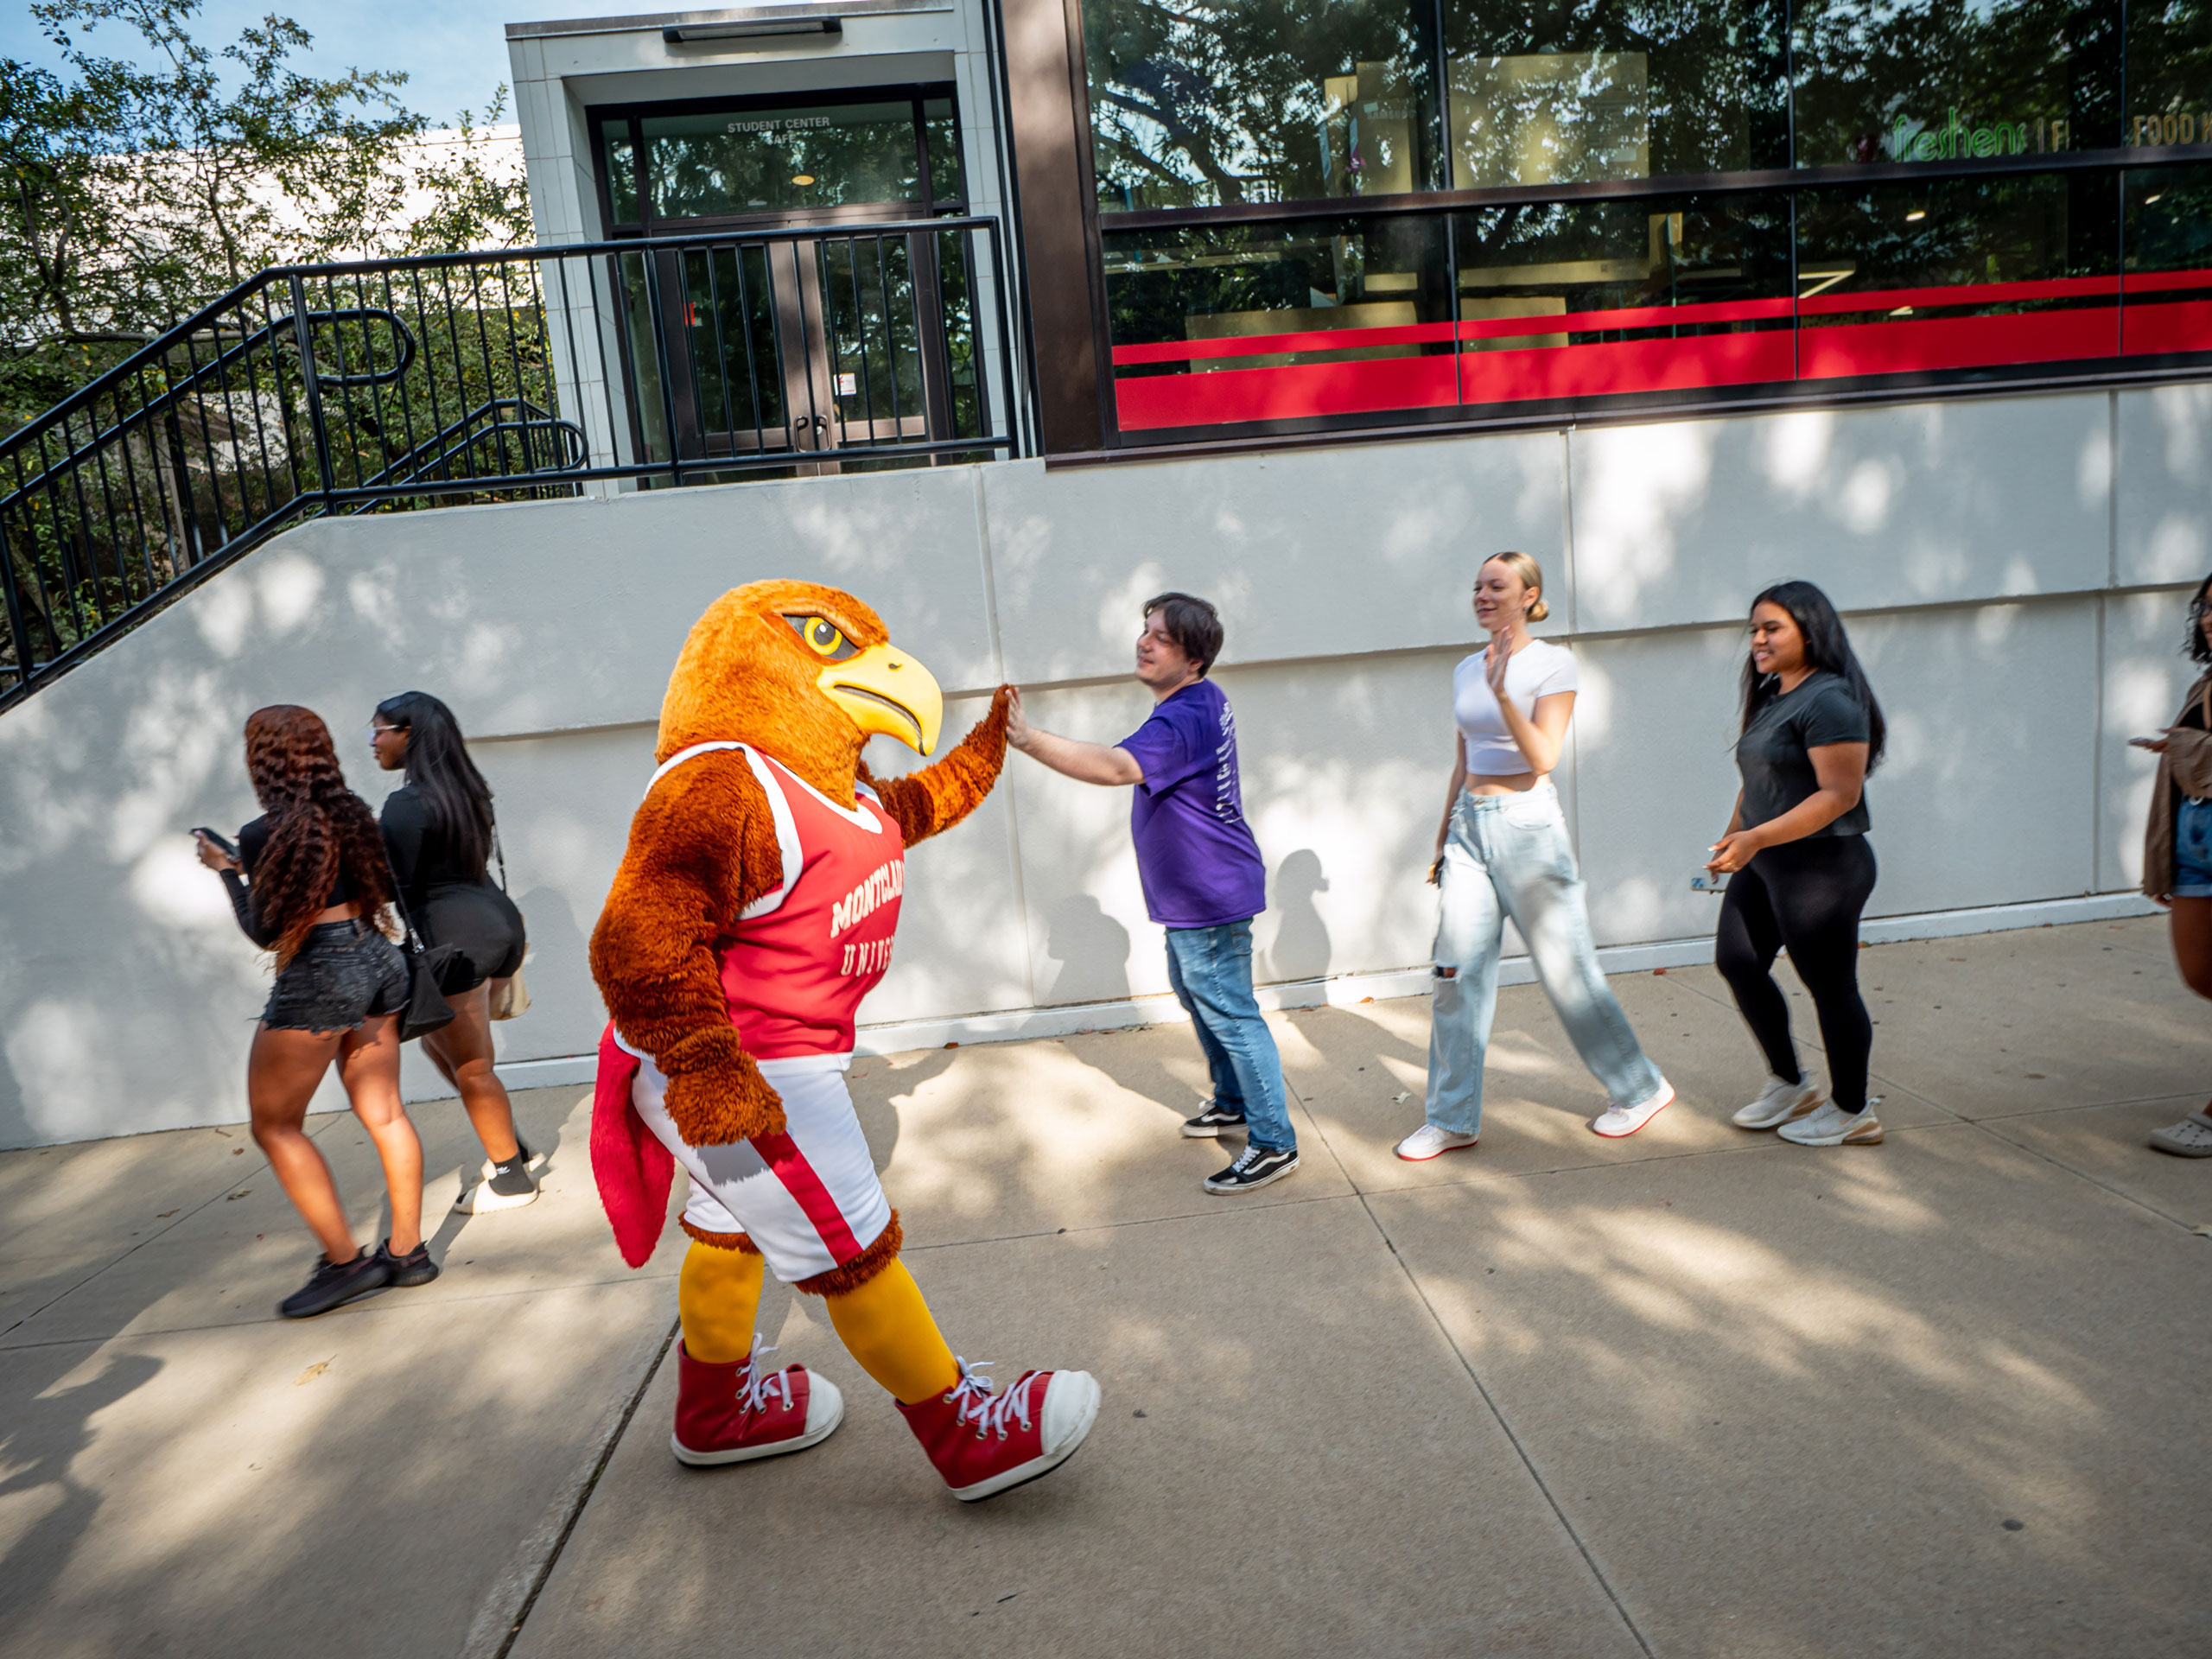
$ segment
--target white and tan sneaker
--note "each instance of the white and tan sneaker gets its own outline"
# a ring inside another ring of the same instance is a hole
[[[1675,1099],[1675,1090],[1662,1077],[1656,1090],[1643,1100],[1627,1107],[1612,1107],[1592,1121],[1590,1127],[1596,1135],[1609,1138],[1618,1138],[1632,1135],[1640,1129]]]
[[[1872,1109],[1876,1103],[1870,1099],[1866,1109],[1856,1114],[1844,1113],[1830,1100],[1807,1115],[1783,1124],[1778,1132],[1782,1138],[1804,1146],[1872,1145],[1883,1141],[1885,1133]]]
[[[1448,1151],[1473,1147],[1478,1143],[1478,1135],[1447,1131],[1425,1123],[1395,1146],[1395,1155],[1407,1161],[1427,1161]]]
[[[1808,1076],[1794,1084],[1772,1077],[1758,1097],[1737,1111],[1730,1121],[1738,1127],[1755,1130],[1770,1129],[1810,1113],[1822,1103],[1822,1090]]]

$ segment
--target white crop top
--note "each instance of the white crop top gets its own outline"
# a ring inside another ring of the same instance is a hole
[[[1534,770],[1510,734],[1485,675],[1485,652],[1478,652],[1460,661],[1454,671],[1454,710],[1470,776],[1509,776]],[[1538,698],[1551,694],[1578,690],[1575,661],[1567,649],[1533,638],[1510,658],[1506,670],[1506,690],[1523,715],[1533,720]]]

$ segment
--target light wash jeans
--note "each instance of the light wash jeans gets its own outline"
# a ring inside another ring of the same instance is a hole
[[[1225,1109],[1245,1114],[1249,1146],[1275,1150],[1294,1150],[1297,1140],[1287,1113],[1279,1052],[1252,994],[1251,924],[1247,920],[1206,928],[1166,930],[1169,983],[1183,1007],[1190,1013],[1210,1070],[1214,1101]]]
[[[1585,1064],[1605,1086],[1614,1106],[1631,1106],[1656,1092],[1662,1082],[1597,966],[1584,893],[1555,791],[1548,779],[1524,793],[1477,798],[1463,792],[1453,809],[1441,873],[1441,914],[1433,951],[1433,1004],[1426,1105],[1427,1122],[1448,1132],[1475,1135],[1480,1127],[1484,1065],[1492,1026],[1503,920],[1510,915],[1528,946],[1539,979]]]

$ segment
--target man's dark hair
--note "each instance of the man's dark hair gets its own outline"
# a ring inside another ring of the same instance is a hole
[[[1205,677],[1220,652],[1225,634],[1215,607],[1206,601],[1179,592],[1168,592],[1146,601],[1141,615],[1148,621],[1156,613],[1161,613],[1165,632],[1194,664],[1199,675]]]

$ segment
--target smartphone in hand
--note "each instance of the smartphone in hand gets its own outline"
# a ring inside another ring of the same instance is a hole
[[[2127,740],[2128,746],[2149,750],[2158,750],[2163,748],[2166,740],[2162,736],[2135,736]]]
[[[1718,874],[1701,868],[1691,876],[1690,886],[1693,890],[1716,896],[1725,892],[1728,878],[1726,874]]]
[[[238,849],[234,843],[226,836],[210,828],[196,826],[190,833],[204,837],[217,848],[226,856],[234,860],[238,858]]]

